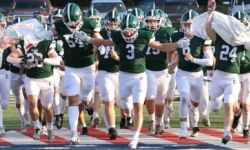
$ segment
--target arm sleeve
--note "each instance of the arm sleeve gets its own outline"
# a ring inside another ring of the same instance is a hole
[[[204,51],[204,54],[205,58],[201,59],[195,58],[190,62],[192,62],[196,64],[198,64],[204,66],[212,66],[213,64],[213,55],[211,51]]]

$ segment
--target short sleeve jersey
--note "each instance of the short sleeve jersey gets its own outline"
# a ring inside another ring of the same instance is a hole
[[[141,73],[145,71],[145,53],[147,45],[150,41],[153,35],[153,33],[148,31],[140,30],[138,32],[138,36],[134,42],[127,42],[123,39],[121,31],[112,31],[111,33],[111,37],[116,46],[116,48],[119,52],[120,60],[120,71],[131,73]]]

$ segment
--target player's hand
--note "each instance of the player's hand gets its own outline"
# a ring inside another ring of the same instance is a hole
[[[33,63],[29,61],[28,57],[26,57],[28,56],[24,54],[22,57],[22,59],[21,66],[23,64],[26,70],[27,69],[31,69],[33,67]]]
[[[117,53],[113,48],[112,50],[110,50],[111,57],[116,60],[119,60],[119,57]]]
[[[189,46],[190,44],[190,40],[186,38],[183,38],[178,41],[177,42],[177,46],[180,48],[184,48]]]
[[[105,53],[105,46],[102,45],[98,47],[98,52],[99,50],[100,55],[104,55]]]
[[[192,61],[194,58],[193,57],[190,53],[186,53],[185,58],[186,61]]]
[[[207,6],[208,11],[209,13],[215,10],[216,8],[216,4],[215,0],[209,0]]]
[[[91,39],[92,38],[88,36],[85,32],[81,31],[76,31],[74,34],[74,38],[83,42],[90,43]]]
[[[60,63],[60,67],[59,67],[61,71],[65,71],[65,68],[64,61],[61,61]]]

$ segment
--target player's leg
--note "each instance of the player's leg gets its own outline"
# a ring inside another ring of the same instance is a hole
[[[64,86],[66,92],[69,100],[68,114],[69,116],[69,123],[71,132],[71,136],[70,143],[73,144],[77,144],[79,140],[78,138],[77,129],[78,122],[79,112],[78,106],[80,102],[80,86],[81,82],[79,77],[77,75],[77,69],[68,67],[65,67],[65,71]]]
[[[200,72],[190,73],[189,72],[189,76],[188,80],[189,80],[191,84],[190,101],[189,116],[190,120],[193,130],[192,134],[190,135],[193,137],[197,137],[199,133],[199,129],[198,125],[199,119],[199,112],[198,107],[201,102],[203,102],[204,92],[204,80],[203,73],[201,70]]]
[[[167,129],[171,127],[170,124],[171,117],[172,119],[174,115],[173,100],[174,102],[174,93],[176,86],[176,77],[175,79],[176,73],[170,75],[170,82],[169,80],[167,95],[165,99],[164,118],[165,129]]]
[[[242,83],[242,103],[243,113],[242,111],[243,117],[242,115],[243,119],[243,137],[245,138],[249,138],[249,128],[250,112],[250,74],[248,73],[249,74],[244,74],[244,79]]]
[[[147,78],[147,85],[148,85],[147,89],[146,100],[145,102],[148,113],[149,118],[148,129],[151,134],[155,134],[155,99],[157,95],[157,79],[154,73],[154,71],[146,70]]]
[[[115,123],[115,113],[114,109],[115,99],[115,92],[118,87],[117,85],[118,79],[118,74],[116,73],[109,73],[105,71],[99,71],[97,77],[97,82],[101,96],[102,99],[102,103],[104,104],[104,115],[106,120],[107,126],[106,126],[109,132],[109,135],[110,139],[116,139],[117,135],[117,133]]]
[[[55,139],[55,137],[53,129],[53,122],[54,114],[52,104],[53,106],[54,96],[54,88],[53,77],[49,77],[51,78],[42,79],[39,85],[41,89],[41,104],[44,110],[46,120],[46,124],[48,131],[48,140],[49,142],[53,142]]]
[[[0,110],[0,137],[4,137],[5,135],[5,131],[3,123],[3,111],[8,107],[8,103],[10,88],[10,76],[9,72],[3,69],[1,69],[0,72],[0,90],[1,94],[0,92],[1,97],[0,102],[1,105],[0,106],[1,107]]]
[[[163,134],[164,132],[164,123],[163,119],[164,115],[164,109],[165,99],[167,94],[169,82],[170,80],[170,76],[168,76],[167,70],[162,70],[164,71],[158,72],[157,79],[157,96],[155,100],[155,104],[156,110],[155,109],[156,121],[155,134],[158,135]]]
[[[188,103],[190,96],[190,91],[191,89],[190,84],[187,77],[186,72],[179,69],[178,70],[176,76],[176,78],[177,88],[180,94],[179,114],[180,120],[180,138],[185,138],[187,137],[188,121],[187,123],[188,111]]]
[[[33,136],[34,139],[40,139],[41,131],[41,127],[39,119],[39,112],[37,104],[38,104],[38,97],[40,90],[40,88],[37,83],[33,79],[26,77],[24,81],[24,83],[28,100],[29,104],[29,112],[34,126],[35,132]]]
[[[134,111],[134,121],[133,136],[131,142],[129,143],[129,147],[132,149],[136,149],[138,143],[140,131],[141,131],[143,120],[143,106],[146,96],[147,88],[147,78],[146,73],[142,73],[134,76],[134,82],[132,88],[132,95]]]

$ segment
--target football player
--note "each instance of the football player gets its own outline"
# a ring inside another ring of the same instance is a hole
[[[233,120],[234,115],[233,108],[234,105],[237,101],[240,89],[240,83],[239,79],[241,56],[242,53],[245,49],[243,45],[237,46],[233,46],[227,43],[213,30],[211,26],[213,13],[213,10],[210,10],[208,14],[209,14],[208,19],[207,26],[206,30],[208,35],[213,42],[215,46],[215,54],[214,54],[216,59],[215,70],[211,84],[211,88],[209,90],[209,95],[211,96],[211,100],[213,100],[224,94],[224,135],[221,142],[225,144],[232,139],[231,131],[231,127]]]
[[[177,49],[179,61],[178,62],[178,69],[176,75],[177,88],[180,94],[180,104],[179,108],[180,122],[181,127],[180,130],[180,138],[187,138],[188,121],[187,123],[188,111],[189,111],[190,120],[192,125],[193,129],[191,136],[194,137],[198,136],[199,130],[198,124],[199,118],[199,114],[198,107],[199,103],[202,103],[203,91],[203,72],[202,70],[203,66],[211,66],[213,63],[213,56],[211,48],[210,43],[206,44],[204,40],[196,36],[192,32],[192,21],[194,17],[198,15],[197,11],[191,10],[184,13],[181,18],[181,32],[173,34],[172,39],[174,42],[182,38],[190,40],[190,45],[186,47]],[[187,106],[190,102],[190,107]]]
[[[250,105],[250,68],[249,69],[250,61],[250,51],[243,51],[240,67],[240,81],[241,87],[240,91],[239,102],[241,106],[242,110],[238,107],[236,107],[240,109],[234,109],[234,118],[232,126],[233,131],[237,126],[242,112],[243,130],[243,137],[245,138],[249,138],[249,123],[250,115],[249,111]],[[247,27],[249,23],[249,19],[250,19],[248,14],[242,11],[237,11],[233,16],[239,20],[244,24],[245,24]]]
[[[10,53],[10,49],[8,47],[7,50],[3,51],[0,52],[0,82],[1,82],[0,86],[0,90],[1,94],[0,101],[0,137],[4,137],[5,135],[5,131],[3,123],[3,110],[7,109],[8,105],[9,96],[10,88],[10,78],[9,65],[6,60],[9,53]],[[6,28],[7,24],[6,25],[6,20],[5,16],[1,13],[0,14],[0,34],[3,29]]]

